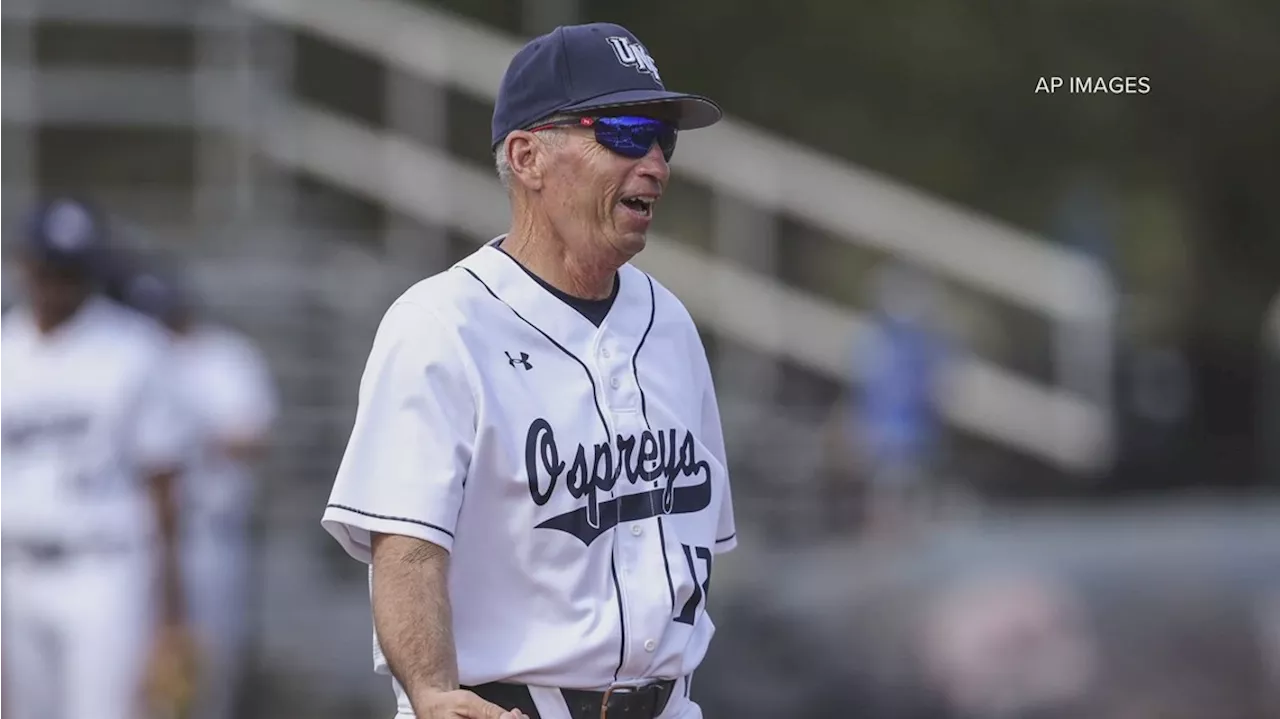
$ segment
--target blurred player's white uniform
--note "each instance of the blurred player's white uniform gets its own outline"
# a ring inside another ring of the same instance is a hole
[[[181,397],[197,438],[193,460],[186,468],[182,485],[185,566],[190,617],[200,640],[206,689],[198,701],[197,715],[203,719],[228,719],[232,716],[236,683],[248,627],[246,610],[250,563],[249,530],[250,510],[254,493],[248,466],[221,450],[226,444],[264,436],[277,415],[277,398],[265,360],[249,339],[229,329],[200,323],[187,334],[174,338],[175,374]]]
[[[159,327],[139,314],[100,297],[90,297],[72,317],[48,335],[41,335],[26,305],[15,307],[3,320],[2,456],[3,626],[6,719],[49,718],[137,719],[136,704],[151,641],[158,592],[156,518],[146,481],[151,471],[176,466],[185,452],[185,436],[168,380],[168,341]]]

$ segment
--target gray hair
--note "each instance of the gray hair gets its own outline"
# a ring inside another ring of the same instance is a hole
[[[506,154],[506,145],[507,141],[505,137],[494,153],[494,166],[498,178],[504,188],[509,190],[512,170]],[[551,122],[558,122],[569,119],[575,119],[575,116],[566,114],[558,114],[531,124],[530,127]],[[547,136],[547,142],[555,144],[563,142],[563,134],[552,134]]]
[[[510,189],[511,167],[506,154],[506,141],[505,138],[494,153],[494,162],[496,173],[504,189]]]

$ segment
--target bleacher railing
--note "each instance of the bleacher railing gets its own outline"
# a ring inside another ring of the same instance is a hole
[[[1070,470],[1087,470],[1108,459],[1110,444],[1108,341],[1113,303],[1111,284],[1102,267],[1083,256],[728,118],[719,125],[686,138],[674,171],[708,186],[716,194],[741,198],[768,211],[792,213],[848,242],[887,253],[1037,313],[1056,324],[1069,341],[1103,345],[1085,358],[1083,386],[1067,387],[1041,385],[976,358],[960,359],[952,369],[942,403],[948,419],[964,429]],[[490,169],[474,167],[395,132],[364,127],[314,106],[297,105],[285,124],[266,136],[260,147],[278,161],[301,168],[414,215],[485,239],[506,229],[506,200]],[[859,379],[849,351],[850,339],[867,330],[867,321],[856,312],[660,237],[635,262],[671,286],[708,328],[761,351],[844,381]],[[491,104],[505,66],[522,41],[444,12],[392,0],[237,0],[238,5],[266,20],[309,34]]]
[[[1071,471],[1086,471],[1108,461],[1111,445],[1108,349],[1114,294],[1105,271],[1086,257],[729,118],[684,140],[674,171],[710,188],[717,202],[729,197],[769,213],[793,214],[847,242],[893,256],[1040,315],[1055,326],[1062,343],[1076,354],[1057,368],[1066,381],[1038,383],[975,356],[958,359],[949,370],[942,402],[947,419],[964,430]],[[490,168],[471,165],[395,131],[371,128],[288,96],[274,98],[263,112],[219,111],[218,94],[243,93],[244,76],[207,73],[198,117],[172,116],[172,108],[145,101],[154,78],[77,67],[41,68],[22,62],[5,67],[6,90],[39,87],[42,98],[76,98],[88,89],[106,97],[119,90],[138,103],[15,103],[22,96],[6,93],[5,120],[20,125],[99,114],[105,122],[147,124],[150,112],[159,125],[201,124],[238,133],[261,154],[290,169],[301,170],[412,216],[483,239],[504,231],[507,221],[505,197]],[[861,313],[684,244],[657,235],[636,263],[673,288],[707,330],[845,383],[862,379],[848,348],[870,325]],[[521,40],[439,11],[389,0],[235,0],[233,4],[256,21],[314,35],[406,73],[491,103],[506,64]],[[85,13],[95,4],[53,0],[42,3],[6,3],[5,18]],[[131,13],[128,22],[179,22],[169,3],[132,1],[119,7],[147,8]],[[723,211],[717,214],[720,235],[739,231]],[[267,89],[255,83],[248,96],[286,92],[281,82]],[[778,253],[764,232],[765,253]],[[120,20],[103,10],[104,23]]]

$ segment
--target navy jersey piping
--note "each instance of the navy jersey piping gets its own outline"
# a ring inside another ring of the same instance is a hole
[[[618,604],[621,636],[619,660],[614,676],[614,681],[617,681],[622,667],[625,663],[626,641],[626,631],[625,610],[621,598],[621,589],[617,573],[616,564],[616,560],[611,554],[611,573]]]
[[[588,367],[579,358],[536,325],[524,317],[495,293],[471,268],[461,268],[468,273],[488,291],[491,296],[506,306],[520,319],[540,334],[556,347],[580,365],[584,371],[592,387],[593,402],[606,435],[606,440],[610,439],[610,431],[602,410],[599,404],[596,385]]]
[[[651,311],[648,324],[632,357],[632,365],[633,373],[640,395],[642,413],[647,427],[651,429],[647,417],[647,405],[644,391],[639,378],[637,366],[638,355],[642,349],[653,326],[656,315],[656,301],[652,278],[646,274],[646,279],[648,280],[651,304]]]
[[[647,417],[647,404],[645,395],[639,375],[637,365],[638,357],[653,326],[656,316],[656,303],[655,292],[652,278],[646,274],[650,294],[651,308],[649,321],[632,357],[632,364],[633,376],[640,394],[642,414],[646,427],[651,430],[652,428]],[[662,554],[673,614],[675,610],[675,603],[674,582],[666,550],[665,537],[665,529],[660,513],[657,517]]]
[[[675,601],[674,584],[666,551],[665,538],[665,531],[661,515],[657,520],[662,551],[672,609],[673,615],[675,611]]]
[[[545,291],[560,302],[576,312],[598,329],[611,313],[621,289],[621,273],[615,273],[612,288],[609,296],[603,300],[588,300],[584,298],[574,297],[556,288],[545,280],[538,276],[517,260],[500,246],[505,236],[488,243],[488,246],[502,254],[533,280]],[[599,306],[606,305],[604,313],[598,322],[580,307],[574,303],[574,300]]]
[[[411,518],[386,515],[379,514],[358,509],[350,506],[334,503],[330,503],[326,506],[330,508],[343,510],[376,519],[404,522],[418,525],[438,531],[452,538],[454,537],[453,532],[431,523]]]
[[[581,366],[591,385],[593,401],[606,436],[606,440],[611,440],[609,427],[600,407],[596,385],[589,369],[584,362],[540,328],[524,317],[513,307],[500,297],[471,269],[463,267],[490,295],[507,307],[520,319],[543,336],[551,343]],[[621,595],[621,590],[616,571],[616,561],[611,555],[611,569],[615,591],[615,595],[618,606],[621,635],[619,664],[615,670],[615,682],[625,661],[626,642],[625,609]]]

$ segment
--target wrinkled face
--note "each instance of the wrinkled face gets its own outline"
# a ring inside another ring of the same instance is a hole
[[[538,179],[537,203],[560,235],[571,243],[603,243],[625,258],[632,257],[644,248],[656,204],[668,184],[670,173],[667,162],[657,142],[653,143],[642,157],[634,158],[618,154],[598,142],[590,127],[555,127],[537,132],[542,171]]]

